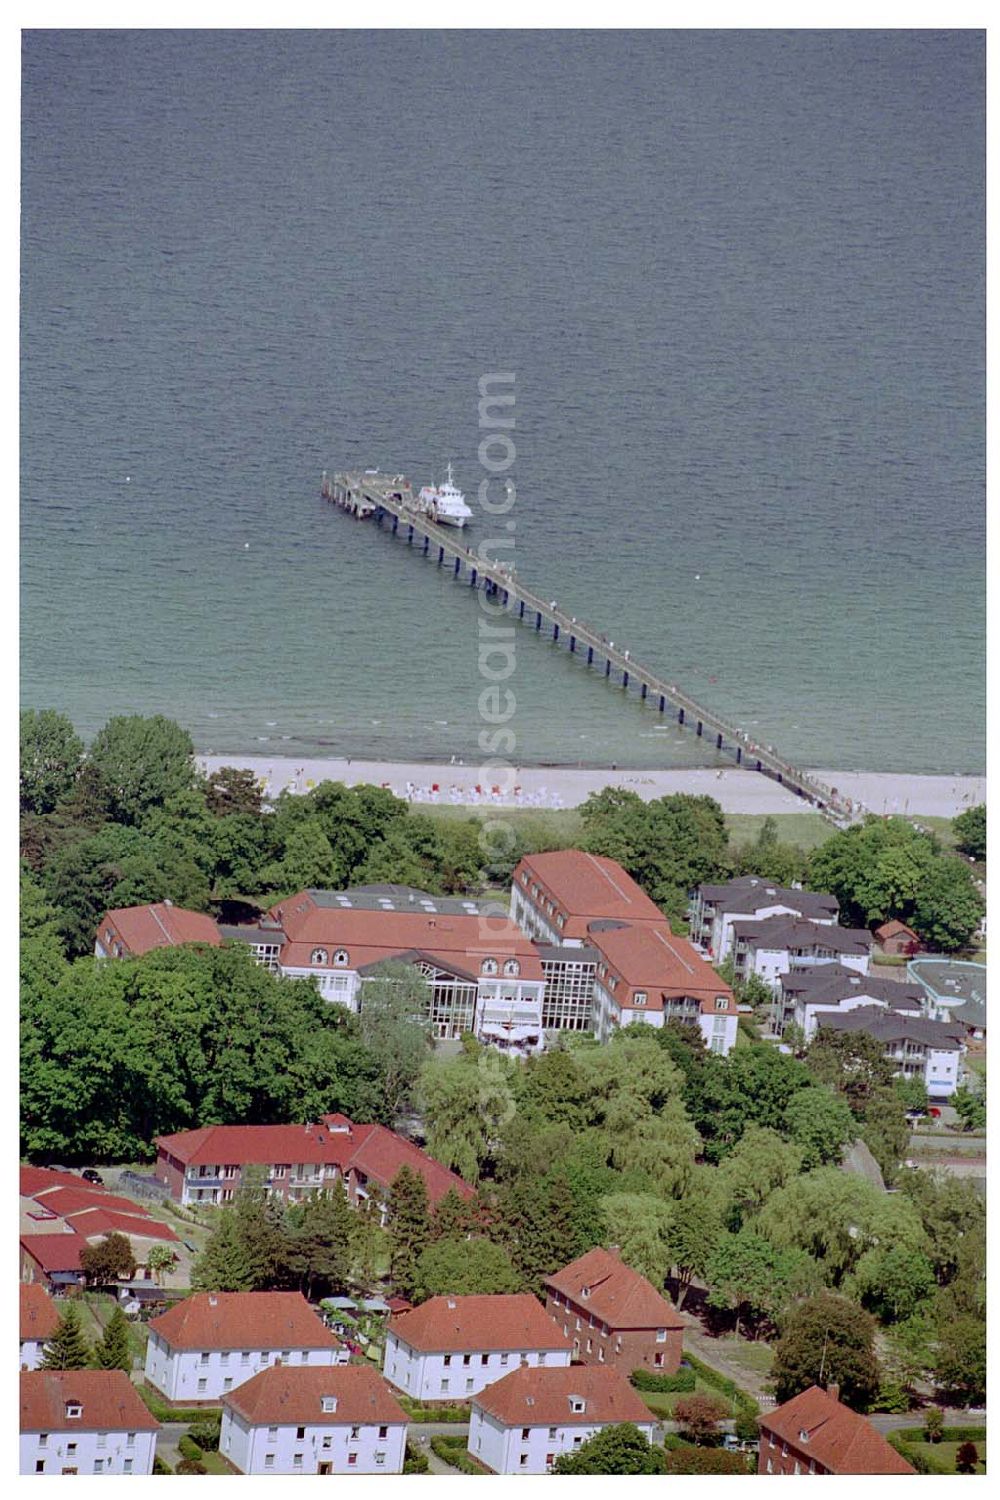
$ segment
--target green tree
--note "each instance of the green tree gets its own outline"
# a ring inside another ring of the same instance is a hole
[[[303,889],[314,888],[338,888],[338,862],[330,841],[317,822],[307,822],[289,831],[281,859],[266,867],[261,876],[265,887],[285,895],[291,895]]]
[[[146,1269],[153,1273],[157,1285],[162,1286],[166,1275],[176,1265],[178,1258],[176,1252],[166,1244],[158,1244],[151,1247],[146,1257]]]
[[[404,1164],[390,1185],[387,1224],[391,1242],[390,1279],[397,1291],[408,1298],[414,1289],[418,1260],[430,1239],[431,1227],[426,1184],[420,1175]]]
[[[855,1115],[863,1120],[870,1098],[879,1091],[893,1088],[894,1065],[885,1055],[883,1043],[870,1034],[862,1031],[842,1032],[821,1025],[805,1056],[805,1066],[818,1083],[834,1089],[844,1097]]]
[[[678,1285],[677,1305],[680,1310],[694,1280],[705,1277],[708,1265],[722,1235],[722,1213],[719,1205],[709,1193],[694,1191],[674,1206],[667,1232],[668,1253]]]
[[[893,1087],[879,1089],[872,1093],[866,1105],[861,1135],[881,1169],[886,1186],[891,1187],[895,1182],[910,1140],[910,1128],[903,1102],[897,1090]]]
[[[978,861],[984,861],[986,856],[987,819],[986,814],[986,804],[983,803],[968,809],[954,818],[951,825],[957,846],[961,852]]]
[[[913,1204],[919,1216],[929,1244],[929,1253],[936,1278],[943,1287],[952,1282],[969,1260],[969,1251],[984,1243],[985,1217],[985,1201],[972,1182],[919,1169],[903,1172],[899,1184],[902,1192]]]
[[[84,747],[69,719],[51,709],[40,710],[28,709],[20,713],[20,803],[22,811],[44,814],[49,813],[70,794],[80,770]]]
[[[427,1149],[435,1158],[473,1184],[478,1179],[481,1169],[498,1147],[501,1132],[516,1114],[517,1063],[494,1052],[488,1055],[472,1040],[459,1056],[446,1060],[436,1059],[426,1064],[419,1077],[418,1094],[426,1126]]]
[[[109,1285],[121,1279],[130,1280],[135,1276],[137,1265],[130,1241],[126,1236],[113,1230],[95,1244],[83,1247],[80,1252],[80,1262],[89,1285]]]
[[[975,1091],[965,1086],[958,1088],[952,1098],[952,1103],[965,1131],[984,1130],[986,1125],[986,1099],[985,1082]]]
[[[901,1194],[888,1195],[867,1180],[832,1167],[823,1167],[797,1178],[773,1192],[752,1223],[756,1233],[771,1241],[776,1248],[800,1248],[816,1261],[826,1282],[837,1287],[854,1269],[862,1257],[870,1248],[890,1244],[926,1251],[926,1237],[918,1215],[911,1203]]]
[[[803,1151],[803,1166],[808,1169],[840,1160],[844,1148],[856,1135],[856,1124],[847,1103],[841,1098],[821,1088],[800,1091],[793,1096],[786,1107],[784,1118],[785,1130],[792,1140]]]
[[[257,818],[262,812],[262,788],[258,776],[251,769],[226,766],[220,768],[209,775],[205,783],[205,799],[207,808],[212,815],[219,818],[242,814]]]
[[[91,1362],[91,1351],[84,1336],[80,1311],[77,1302],[70,1301],[60,1314],[55,1331],[44,1347],[39,1368],[47,1370],[67,1370],[87,1368]]]
[[[624,1263],[645,1277],[658,1289],[662,1287],[671,1264],[671,1223],[673,1215],[671,1207],[655,1194],[613,1193],[600,1200],[604,1217],[606,1243],[616,1243]]]
[[[93,1348],[93,1362],[97,1368],[108,1369],[119,1369],[127,1373],[131,1373],[133,1362],[131,1339],[128,1321],[120,1307],[116,1306],[112,1313],[101,1340]]]
[[[753,1125],[747,1128],[738,1142],[718,1167],[718,1182],[725,1192],[730,1229],[738,1229],[745,1219],[753,1215],[774,1190],[799,1175],[803,1165],[803,1152],[800,1146],[783,1138],[775,1129]],[[783,1117],[787,1123],[788,1112],[795,1100],[801,1098],[810,1104],[817,1089],[804,1089],[793,1095]]]
[[[149,809],[162,804],[173,794],[190,788],[194,781],[194,749],[190,735],[177,724],[161,715],[146,718],[134,715],[112,717],[93,740],[89,758],[108,789],[111,809],[116,821],[138,824]]]
[[[431,1242],[446,1240],[456,1241],[464,1239],[471,1231],[474,1212],[466,1200],[462,1198],[454,1188],[449,1188],[434,1207],[431,1223]]]
[[[924,1421],[925,1430],[928,1441],[935,1443],[940,1441],[944,1431],[944,1413],[938,1407],[931,1407],[926,1410]]]
[[[685,917],[689,891],[703,882],[729,873],[728,833],[720,806],[710,797],[676,794],[644,802],[637,794],[608,787],[599,793],[592,793],[580,810],[584,825],[583,846],[592,853],[616,858],[657,905],[679,920]]]
[[[725,1058],[714,1055],[688,1074],[683,1093],[688,1112],[705,1145],[706,1160],[718,1163],[731,1151],[748,1127],[755,1124],[784,1134],[785,1112],[792,1097],[798,1090],[812,1087],[815,1081],[803,1063],[778,1051],[771,1044],[752,1044],[736,1048]]]
[[[911,926],[925,942],[948,951],[964,946],[975,931],[984,909],[968,867],[951,855],[942,854],[935,838],[920,832],[903,818],[868,817],[865,822],[835,834],[811,854],[809,880],[813,889],[832,891],[840,902],[842,920],[861,926],[873,926],[895,917]]]
[[[579,1249],[574,1200],[566,1178],[556,1174],[539,1183],[521,1178],[501,1190],[497,1199],[497,1216],[493,1236],[503,1244],[528,1289],[540,1292],[543,1278],[575,1258]]]
[[[300,1280],[300,1286],[309,1300],[314,1300],[317,1284],[321,1282],[332,1295],[345,1293],[350,1282],[355,1252],[357,1220],[341,1180],[329,1188],[309,1194],[305,1200],[288,1211],[286,1223],[287,1238],[283,1254],[285,1264]]]
[[[964,1405],[980,1405],[986,1401],[987,1346],[987,1328],[984,1318],[965,1315],[958,1317],[945,1316],[938,1326],[938,1353],[934,1371],[938,1387],[952,1400]]]
[[[363,982],[358,1028],[361,1039],[380,1067],[387,1108],[393,1120],[411,1103],[420,1072],[430,1053],[429,992],[425,978],[415,966],[391,959],[377,965]]]
[[[457,1295],[512,1293],[522,1290],[522,1282],[505,1250],[499,1245],[484,1239],[474,1238],[470,1240],[439,1240],[425,1247],[417,1259],[414,1277],[414,1291],[417,1300],[424,1300],[430,1296],[450,1294]]]
[[[709,1444],[718,1437],[719,1423],[729,1416],[729,1409],[724,1401],[712,1395],[697,1392],[676,1401],[674,1408],[674,1420],[680,1427],[682,1435],[687,1437],[696,1444]]]
[[[799,846],[780,841],[776,819],[769,816],[764,819],[756,840],[737,849],[733,855],[734,875],[758,875],[781,886],[788,887],[794,882],[803,880],[808,870],[808,856]]]
[[[917,1249],[894,1245],[880,1246],[867,1251],[859,1262],[852,1281],[852,1293],[884,1323],[896,1323],[910,1318],[929,1302],[935,1290],[935,1280],[933,1268],[927,1256]]]
[[[815,1266],[804,1252],[795,1248],[779,1250],[747,1227],[734,1234],[724,1232],[717,1243],[706,1268],[706,1279],[710,1288],[707,1300],[711,1306],[735,1311],[735,1337],[739,1337],[741,1320],[752,1325],[756,1334],[763,1320],[775,1321],[794,1298],[815,1289],[819,1279]]]
[[[652,1446],[634,1423],[622,1423],[605,1426],[571,1453],[563,1453],[558,1456],[553,1467],[556,1474],[584,1475],[589,1474],[625,1475],[630,1474],[661,1474],[667,1471],[663,1449]]]
[[[880,1373],[875,1351],[875,1320],[850,1299],[824,1291],[801,1303],[788,1314],[781,1336],[775,1345],[771,1376],[779,1404],[813,1385],[839,1383],[842,1401],[856,1410],[866,1410],[880,1389]]]
[[[222,1208],[214,1230],[193,1267],[192,1285],[196,1290],[243,1291],[269,1290],[284,1285],[287,1275],[288,1248],[282,1203],[268,1191],[266,1167],[247,1167],[232,1202]]]

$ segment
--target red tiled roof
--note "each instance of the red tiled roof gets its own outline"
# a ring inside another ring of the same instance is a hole
[[[160,1427],[138,1395],[127,1374],[119,1370],[91,1370],[21,1372],[20,1379],[20,1432],[57,1431],[157,1431]],[[83,1409],[79,1418],[66,1418],[66,1402],[78,1402]]]
[[[391,1315],[388,1327],[400,1340],[421,1351],[561,1350],[570,1349],[571,1344],[535,1297],[529,1294],[496,1294],[492,1295],[434,1296],[413,1310]]]
[[[147,1325],[173,1347],[179,1349],[236,1349],[251,1346],[264,1349],[303,1348],[340,1349],[340,1341],[325,1325],[299,1292],[193,1293]]]
[[[592,1425],[596,1423],[631,1422],[638,1424],[652,1424],[656,1418],[620,1371],[597,1365],[576,1365],[568,1367],[522,1367],[505,1376],[471,1398],[472,1403],[495,1417],[506,1426]],[[579,1412],[573,1410],[570,1399],[575,1397],[583,1400],[585,1409]]]
[[[106,1192],[104,1188],[86,1183],[79,1175],[43,1167],[21,1164],[20,1169],[20,1195],[34,1197],[49,1189],[57,1187],[66,1187],[102,1195]]]
[[[20,1245],[46,1273],[81,1271],[80,1252],[87,1244],[85,1238],[75,1232],[68,1234],[51,1233],[36,1235],[21,1235]]]
[[[251,1425],[330,1425],[365,1423],[404,1425],[410,1420],[381,1375],[369,1365],[299,1368],[274,1366],[262,1371],[225,1396],[223,1404],[238,1412]],[[336,1411],[324,1412],[322,1397],[336,1397]]]
[[[599,923],[589,924],[587,942],[598,950],[608,966],[619,978],[625,987],[613,996],[620,1005],[628,1005],[636,990],[646,992],[646,1010],[662,1010],[665,998],[689,996],[702,1002],[702,1008],[714,1011],[716,997],[727,996],[727,1014],[737,1014],[737,1007],[730,988],[686,940],[672,934],[667,924],[662,922],[605,927]]]
[[[568,919],[561,931],[564,936],[584,936],[586,921],[598,919],[663,922],[663,913],[615,860],[577,850],[562,850],[526,855],[515,870],[514,879],[526,891],[520,874],[525,870]],[[526,899],[537,901],[529,894]]]
[[[45,1288],[39,1283],[22,1283],[20,1285],[20,1340],[46,1340],[53,1334],[58,1323],[58,1313],[52,1300]]]
[[[351,1124],[348,1130],[342,1129],[346,1116],[331,1116],[311,1125],[210,1126],[155,1139],[157,1146],[187,1165],[308,1164],[337,1165],[343,1173],[357,1169],[383,1187],[388,1187],[404,1163],[423,1176],[432,1205],[451,1188],[466,1199],[475,1191],[457,1175],[409,1141],[380,1125]]]
[[[833,1474],[907,1474],[916,1472],[871,1424],[820,1387],[812,1386],[758,1420],[763,1433],[770,1433],[811,1457]]]
[[[483,958],[519,958],[522,978],[541,980],[544,974],[533,943],[511,919],[497,916],[486,920],[479,914],[376,910],[319,906],[306,890],[274,907],[271,914],[282,923],[288,940],[281,950],[281,965],[329,969],[333,951],[341,947],[349,953],[345,969],[355,970],[394,955],[416,951],[441,958],[442,966],[464,960],[465,969],[479,975]],[[312,951],[319,946],[326,950],[328,962],[312,965]]]
[[[105,928],[110,924],[130,955],[137,956],[156,949],[190,943],[204,943],[220,947],[222,940],[215,920],[206,914],[189,911],[166,902],[109,910],[102,918],[97,932],[103,946]]]
[[[38,1203],[63,1217],[90,1208],[96,1208],[126,1212],[134,1216],[148,1217],[148,1210],[126,1198],[111,1194],[101,1189],[92,1191],[85,1187],[54,1187],[31,1194]]]
[[[545,1286],[587,1309],[612,1329],[683,1328],[684,1324],[678,1312],[652,1285],[648,1280],[623,1262],[618,1253],[597,1246],[545,1280]],[[589,1289],[588,1297],[583,1295],[584,1288]]]
[[[101,1207],[91,1207],[67,1216],[73,1228],[89,1240],[114,1232],[126,1235],[166,1241],[179,1242],[179,1237],[169,1225],[151,1218],[105,1210]]]
[[[884,940],[899,936],[904,936],[918,942],[917,934],[909,927],[895,918],[874,929],[876,938]]]
[[[361,1172],[384,1187],[389,1187],[404,1164],[423,1177],[431,1206],[435,1205],[451,1189],[464,1199],[474,1196],[474,1189],[455,1173],[446,1168],[411,1142],[380,1125],[368,1126],[368,1132],[352,1155],[349,1164],[352,1170]]]

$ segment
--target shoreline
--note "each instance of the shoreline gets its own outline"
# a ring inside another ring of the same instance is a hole
[[[727,813],[759,815],[816,812],[811,806],[767,776],[742,768],[583,768],[560,766],[517,766],[506,787],[499,772],[488,780],[483,766],[412,761],[372,761],[341,757],[235,755],[197,755],[197,762],[208,774],[226,765],[251,770],[261,780],[270,798],[285,790],[304,793],[324,780],[383,787],[416,806],[430,805],[525,810],[558,810],[579,807],[592,792],[611,786],[636,792],[644,801],[679,792],[712,796]],[[986,799],[986,776],[815,770],[816,777],[874,813],[948,818]]]

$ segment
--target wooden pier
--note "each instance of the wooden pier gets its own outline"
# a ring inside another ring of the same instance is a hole
[[[679,725],[689,728],[699,737],[711,739],[718,753],[729,756],[736,765],[771,777],[840,825],[856,820],[866,809],[783,759],[779,754],[699,704],[594,629],[528,588],[507,564],[479,556],[460,541],[462,533],[436,523],[417,509],[412,487],[403,475],[387,476],[374,471],[322,474],[321,496],[358,519],[373,519],[377,528],[388,528],[441,567],[448,565],[455,579],[496,597],[512,616],[539,633],[545,625],[555,643],[564,642],[572,654],[585,654],[587,665],[602,671],[606,679],[638,692],[641,699],[661,714],[669,712]]]

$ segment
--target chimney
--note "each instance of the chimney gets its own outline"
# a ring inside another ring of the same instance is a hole
[[[831,1382],[826,1387],[828,1396],[829,1394],[834,1401],[839,1401],[839,1397],[840,1387],[838,1382]]]

